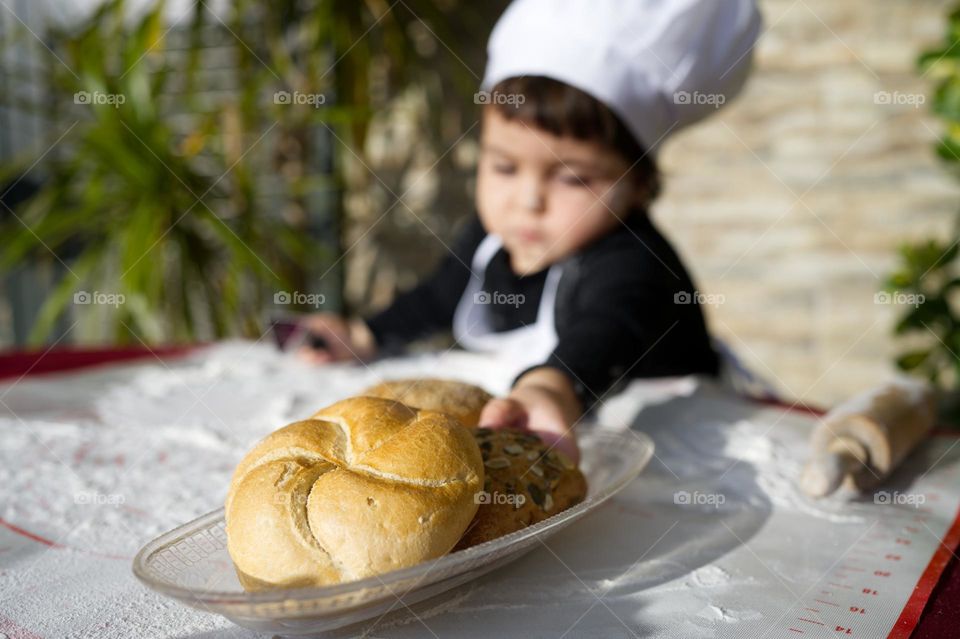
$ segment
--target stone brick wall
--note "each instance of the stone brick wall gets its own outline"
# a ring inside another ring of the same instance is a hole
[[[724,301],[706,309],[713,332],[732,346],[750,367],[769,378],[784,394],[827,405],[890,375],[896,346],[890,331],[902,308],[876,303],[874,296],[896,261],[896,248],[907,240],[949,233],[960,204],[960,184],[948,175],[931,150],[940,125],[922,102],[934,84],[915,70],[917,54],[940,41],[951,2],[927,0],[762,0],[765,28],[757,49],[756,69],[740,99],[712,119],[676,134],[660,156],[667,189],[653,210],[658,223],[677,245],[704,293],[714,294]]]

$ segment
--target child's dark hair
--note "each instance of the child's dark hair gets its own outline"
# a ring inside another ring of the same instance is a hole
[[[631,172],[634,183],[646,193],[648,202],[654,200],[661,191],[660,177],[655,161],[618,116],[609,107],[590,95],[568,84],[543,76],[518,76],[505,79],[497,84],[490,93],[523,96],[523,101],[509,100],[492,100],[491,104],[506,120],[520,120],[558,136],[570,136],[580,140],[595,142],[620,155],[632,167]]]

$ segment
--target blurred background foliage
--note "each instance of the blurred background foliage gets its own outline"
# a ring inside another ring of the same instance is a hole
[[[232,0],[216,11],[199,1],[188,15],[172,21],[162,0],[134,11],[121,0],[109,0],[79,22],[58,26],[51,22],[42,34],[24,29],[7,30],[5,50],[40,36],[47,51],[40,71],[5,67],[6,82],[39,82],[43,91],[30,99],[7,91],[2,106],[43,114],[46,140],[0,167],[4,195],[0,229],[0,269],[9,273],[26,265],[49,263],[58,275],[35,316],[27,319],[31,346],[59,339],[58,331],[77,323],[71,341],[178,342],[234,336],[260,338],[276,293],[297,291],[325,295],[324,310],[365,310],[404,283],[395,260],[404,260],[404,250],[381,252],[376,247],[392,240],[427,262],[431,251],[413,250],[423,237],[444,235],[449,224],[469,206],[466,184],[472,157],[455,143],[477,132],[473,95],[479,82],[486,36],[506,3],[462,0],[284,0],[274,1]],[[124,296],[119,305],[76,303],[75,295],[85,290]],[[283,306],[282,311],[311,311],[317,308]]]
[[[886,286],[888,293],[910,295],[906,309],[895,326],[895,334],[905,338],[911,346],[897,356],[897,368],[928,378],[943,392],[942,417],[949,423],[960,426],[960,291],[960,270],[957,259],[960,246],[960,217],[951,236],[944,239],[930,239],[902,245],[900,249],[898,266],[889,276]],[[960,4],[947,17],[945,36],[940,46],[922,53],[917,62],[918,70],[935,81],[931,105],[932,112],[943,122],[942,134],[934,149],[947,168],[960,180]]]

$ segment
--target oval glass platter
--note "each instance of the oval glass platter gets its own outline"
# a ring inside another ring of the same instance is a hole
[[[653,443],[646,435],[632,431],[619,432],[584,426],[577,432],[581,451],[580,468],[589,483],[586,501],[538,523],[505,536],[410,567],[355,581],[326,587],[277,590],[249,593],[241,588],[227,550],[224,514],[222,507],[174,529],[145,544],[133,561],[133,573],[148,587],[196,609],[222,615],[241,626],[260,631],[288,636],[313,635],[378,617],[393,609],[418,603],[478,577],[517,558],[539,546],[540,542],[587,515],[636,478],[653,456]]]

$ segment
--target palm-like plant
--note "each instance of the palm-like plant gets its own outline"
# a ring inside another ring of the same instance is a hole
[[[312,282],[310,277],[337,255],[344,165],[360,155],[370,117],[404,86],[442,77],[441,86],[457,88],[455,97],[433,94],[437,101],[464,103],[477,81],[456,64],[441,68],[419,50],[412,26],[431,22],[428,30],[443,41],[458,41],[478,23],[491,23],[498,5],[478,10],[473,3],[453,2],[443,12],[428,0],[408,0],[392,7],[375,0],[284,0],[273,3],[235,0],[223,16],[213,15],[200,1],[186,26],[188,44],[180,66],[171,65],[164,47],[170,36],[161,0],[132,22],[122,0],[110,0],[87,20],[69,29],[51,29],[45,38],[58,57],[51,56],[46,79],[57,102],[50,108],[34,107],[62,127],[51,132],[50,144],[61,138],[37,165],[36,153],[5,165],[2,175],[8,183],[30,172],[44,176],[39,189],[1,230],[0,269],[29,260],[53,260],[69,246],[79,246],[77,258],[65,261],[66,273],[47,299],[29,337],[34,344],[43,341],[80,291],[122,294],[124,303],[116,307],[74,306],[72,311],[113,341],[181,341],[230,335],[259,336],[264,312],[275,291],[326,288],[337,294],[337,283]],[[217,29],[230,43],[235,89],[217,95],[204,87],[204,34]],[[286,103],[273,99],[277,91],[323,96],[322,103]],[[183,113],[175,128],[167,106],[172,98]],[[330,148],[340,144],[351,147],[329,166]],[[318,222],[317,209],[327,209],[328,220]],[[323,247],[317,240],[332,231],[332,240]]]
[[[229,134],[218,127],[218,110],[196,113],[187,136],[172,130],[159,106],[174,76],[162,63],[163,5],[159,3],[132,26],[124,23],[123,1],[113,0],[73,31],[54,31],[49,36],[61,60],[51,65],[49,79],[57,104],[54,109],[67,131],[41,164],[44,179],[37,194],[29,200],[4,232],[2,262],[7,267],[26,259],[50,258],[69,242],[82,248],[45,304],[29,338],[34,342],[44,339],[79,290],[123,295],[124,303],[92,319],[107,323],[110,337],[123,342],[137,336],[149,341],[192,339],[198,335],[250,334],[257,330],[263,289],[287,287],[296,264],[306,254],[304,237],[280,217],[259,214],[254,207],[250,166],[242,162],[229,165]],[[7,176],[21,175],[35,160],[30,156],[6,167]]]

